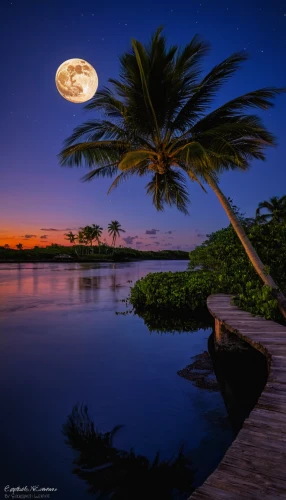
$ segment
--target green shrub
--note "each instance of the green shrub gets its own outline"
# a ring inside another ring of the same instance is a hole
[[[264,286],[249,260],[233,228],[229,226],[207,236],[207,240],[190,253],[189,271],[178,273],[156,273],[148,275],[137,282],[131,291],[130,300],[135,308],[157,308],[173,310],[186,308],[190,311],[195,311],[199,308],[205,306],[207,296],[213,293],[231,293],[235,295],[234,302],[244,310],[284,323],[276,301],[273,297],[269,288]],[[286,228],[285,224],[272,221],[266,224],[259,224],[253,220],[240,217],[242,223],[259,256],[282,291],[286,292]]]
[[[278,308],[277,302],[272,296],[269,288],[262,283],[249,260],[233,228],[231,226],[211,234],[205,242],[190,253],[190,270],[197,267],[217,273],[217,278],[222,284],[225,291],[229,290],[236,295],[234,302],[243,309],[252,313],[264,316],[265,318],[283,322],[282,316]],[[246,220],[242,221],[249,238],[265,266],[282,291],[286,291],[286,229],[285,224],[272,221],[266,224],[250,223]]]
[[[207,296],[213,293],[223,292],[223,288],[217,277],[216,273],[212,272],[197,271],[195,272],[187,271],[174,273],[170,272],[151,273],[137,281],[131,289],[130,296],[130,301],[134,308],[140,309],[140,307],[159,308],[164,308],[169,310],[182,309],[194,310],[205,307]]]

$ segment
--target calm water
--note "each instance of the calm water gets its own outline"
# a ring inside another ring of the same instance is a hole
[[[191,357],[206,350],[210,329],[191,333],[159,334],[148,330],[142,318],[134,315],[118,315],[114,313],[127,310],[121,300],[127,297],[131,283],[150,272],[161,271],[181,271],[186,269],[187,261],[146,261],[131,263],[109,264],[77,264],[73,263],[37,264],[0,264],[1,400],[1,429],[2,457],[5,449],[4,466],[1,466],[1,492],[5,485],[17,486],[38,485],[57,488],[58,492],[49,498],[70,499],[90,498],[87,484],[72,472],[77,452],[65,444],[62,427],[75,404],[84,402],[97,429],[105,433],[118,424],[124,425],[114,437],[114,447],[128,451],[133,448],[135,453],[153,459],[158,450],[162,459],[171,458],[184,443],[184,454],[191,459],[196,470],[195,484],[199,483],[216,465],[231,441],[232,436],[221,394],[197,388],[189,381],[178,376],[177,372],[191,362]]]

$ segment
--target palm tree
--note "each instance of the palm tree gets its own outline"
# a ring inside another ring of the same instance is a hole
[[[8,244],[4,244],[4,248],[6,249],[10,249],[10,245]]]
[[[265,222],[269,222],[270,220],[274,220],[278,222],[286,222],[286,195],[279,198],[275,196],[269,199],[271,201],[266,201],[260,202],[256,211],[256,217],[258,221]],[[262,209],[267,209],[268,213],[264,214],[260,214]]]
[[[77,237],[76,237],[80,245],[81,244],[85,244],[87,243],[83,230],[83,228],[81,228],[81,229],[78,233]]]
[[[18,250],[22,250],[23,249],[23,245],[24,244],[20,243],[16,245],[16,247]]]
[[[85,163],[92,170],[82,179],[87,181],[97,177],[116,177],[110,187],[109,192],[123,181],[135,175],[141,177],[152,176],[145,188],[157,210],[163,211],[165,205],[174,205],[186,215],[189,198],[186,180],[196,181],[205,192],[207,185],[213,189],[226,212],[252,264],[265,285],[270,286],[282,312],[286,318],[286,299],[264,266],[219,185],[219,174],[229,170],[248,170],[252,159],[264,160],[266,146],[275,146],[275,139],[256,115],[245,113],[250,108],[268,109],[273,103],[273,98],[286,90],[271,87],[249,92],[233,99],[213,111],[209,111],[213,99],[224,82],[230,78],[247,58],[246,53],[234,53],[201,77],[200,62],[208,50],[208,45],[196,35],[181,51],[176,45],[168,48],[159,28],[146,47],[132,39],[132,51],[122,55],[120,59],[120,76],[118,80],[108,79],[112,88],[104,88],[86,105],[86,109],[104,112],[106,119],[89,121],[76,128],[73,133],[65,142],[65,147],[59,155],[61,165],[79,166]]]
[[[98,249],[100,253],[100,247],[101,243],[100,239],[102,235],[103,228],[101,226],[92,224],[93,231],[94,237],[96,240],[98,244]]]
[[[115,248],[115,245],[117,237],[120,237],[120,233],[124,232],[126,231],[121,228],[121,224],[116,220],[112,221],[111,222],[108,226],[108,233],[112,238],[112,244]]]
[[[70,243],[75,244],[76,238],[77,240],[77,235],[75,234],[71,231],[70,232],[63,234],[67,237],[64,239],[67,239]]]
[[[102,227],[98,225],[93,224],[90,226],[86,226],[82,228],[80,232],[82,241],[86,243],[89,243],[91,247],[94,240],[96,240],[98,244],[99,247],[100,245],[100,239],[103,229]]]

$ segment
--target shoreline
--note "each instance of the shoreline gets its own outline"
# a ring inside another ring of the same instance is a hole
[[[97,259],[99,260],[93,259],[84,259],[80,260],[76,259],[50,259],[52,260],[44,259],[16,259],[0,259],[0,264],[15,263],[74,263],[119,263],[126,262],[126,263],[130,262],[153,261],[179,261],[183,260],[187,262],[190,259],[186,258],[173,258],[167,257],[169,258],[157,258],[127,259]]]

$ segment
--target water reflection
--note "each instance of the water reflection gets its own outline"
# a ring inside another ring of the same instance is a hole
[[[179,450],[178,454],[169,460],[161,461],[158,452],[152,462],[142,455],[135,454],[132,448],[129,452],[117,449],[114,445],[114,437],[122,426],[119,425],[113,428],[111,432],[102,433],[97,430],[89,415],[87,406],[77,404],[73,409],[62,429],[67,445],[77,452],[77,456],[73,462],[75,466],[73,472],[88,484],[88,492],[99,499],[130,500],[145,500],[151,498],[161,498],[165,500],[184,499],[193,491],[192,484],[193,474],[190,461],[183,453],[183,448]]]
[[[212,335],[209,340],[209,351],[212,357],[215,372],[225,404],[233,430],[236,435],[242,427],[244,421],[249,415],[256,404],[259,397],[267,381],[268,372],[267,365],[267,360],[264,355],[249,345],[245,343],[245,350],[232,351],[214,350],[214,336]]]
[[[202,330],[206,330],[212,327],[213,323],[213,319],[206,308],[196,313],[189,314],[191,312],[179,310],[179,312],[173,311],[170,312],[158,309],[154,310],[146,309],[144,310],[136,309],[132,311],[144,320],[144,323],[148,328],[150,332],[163,333],[172,333],[195,332]]]
[[[68,264],[64,263],[56,264],[24,264],[20,263],[0,267],[0,286],[5,286],[5,295],[0,294],[0,309],[4,312],[11,312],[19,308],[19,302],[21,302],[21,308],[29,308],[34,306],[37,301],[37,309],[40,304],[35,298],[40,294],[41,298],[41,305],[57,307],[68,301],[70,305],[91,303],[95,304],[108,297],[113,301],[119,300],[123,295],[127,296],[132,282],[149,271],[145,270],[141,274],[139,265],[109,264],[104,265],[96,264]],[[136,272],[140,273],[137,278]]]

